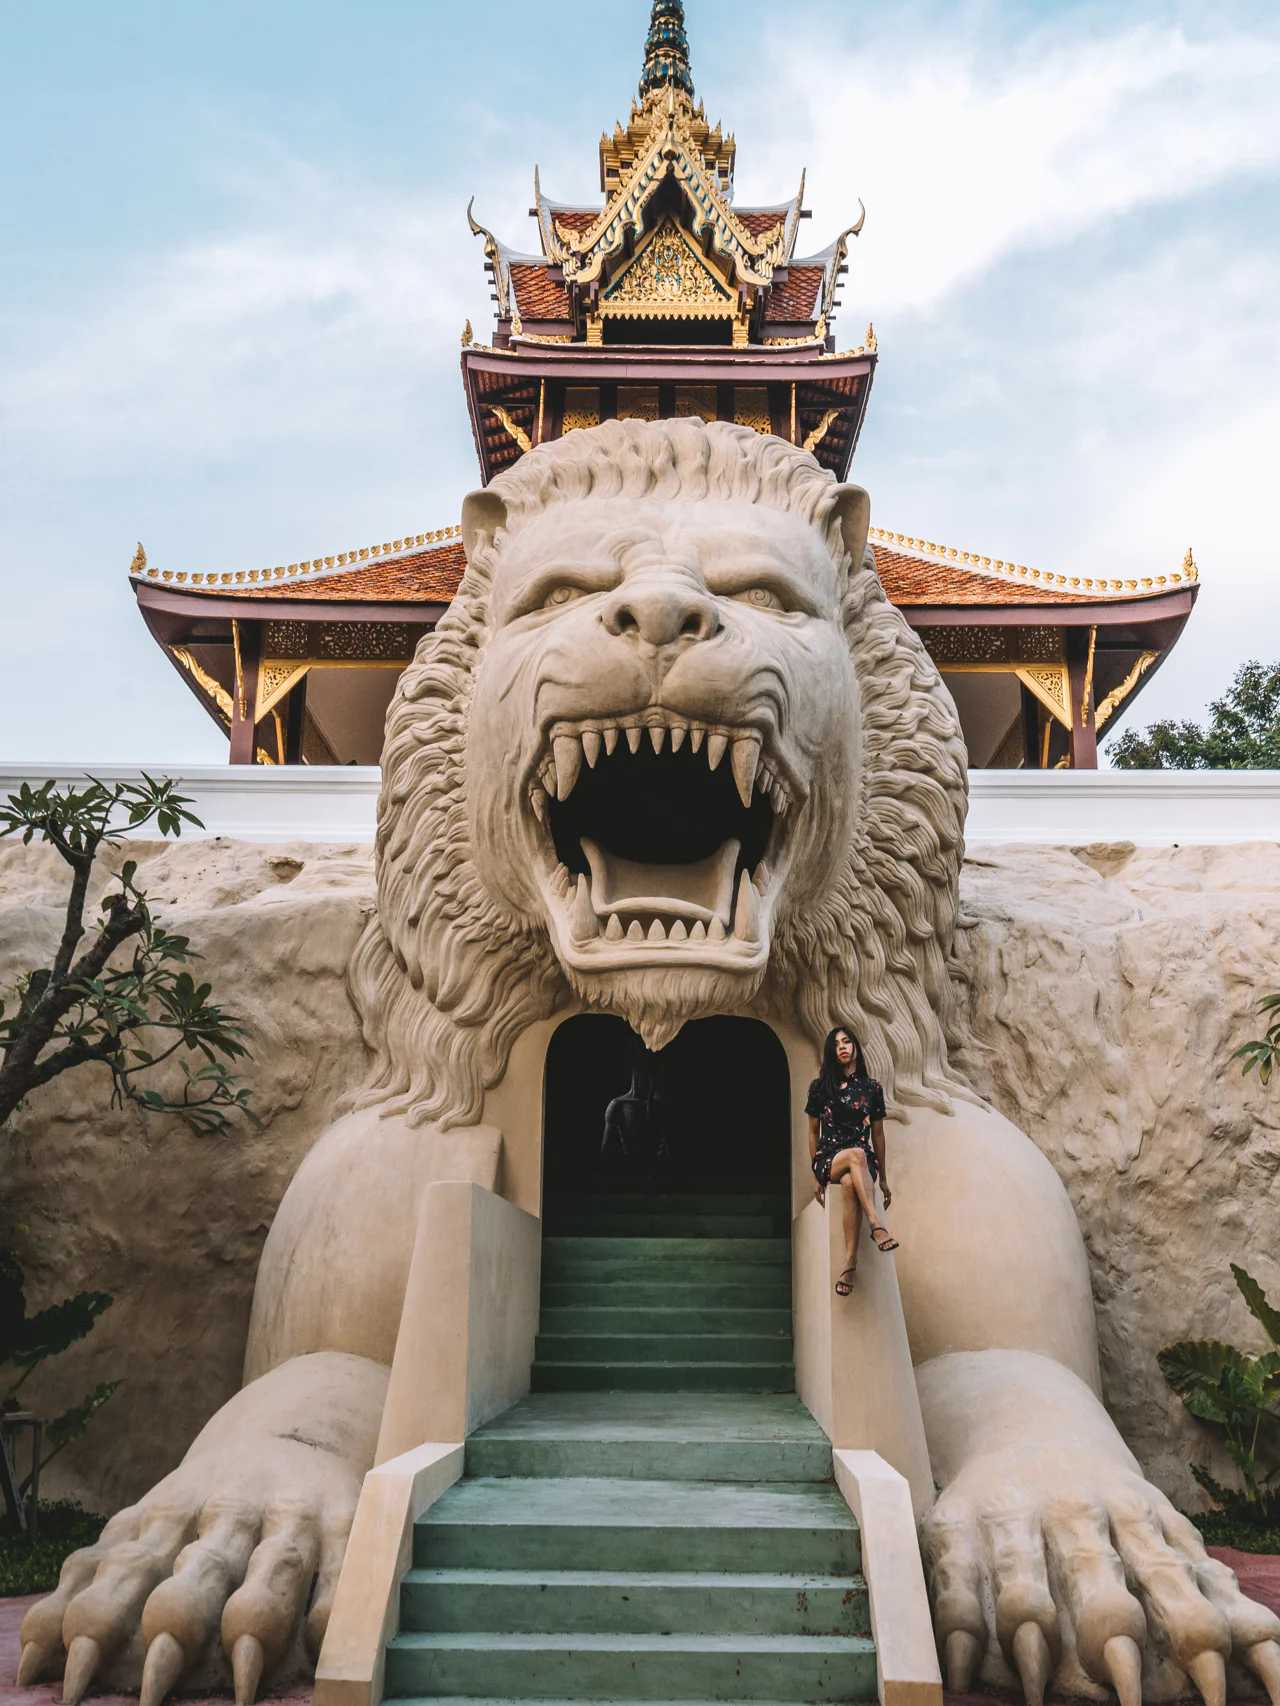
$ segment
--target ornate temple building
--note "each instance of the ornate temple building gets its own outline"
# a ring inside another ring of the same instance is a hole
[[[792,196],[769,205],[743,206],[734,201],[735,142],[695,99],[681,0],[654,0],[638,94],[626,118],[599,140],[600,197],[589,204],[551,200],[534,171],[535,248],[518,252],[468,212],[497,308],[489,343],[476,340],[469,322],[462,335],[461,372],[482,479],[486,482],[536,445],[608,419],[696,415],[737,422],[804,446],[840,479],[850,474],[879,357],[872,326],[840,348],[836,314],[865,211],[821,249],[806,251],[803,172]],[[449,603],[465,566],[457,528],[442,528],[288,565],[233,571],[177,571],[150,566],[140,545],[129,574],[143,618],[191,691],[228,736],[231,763],[377,763],[384,716],[399,671]],[[1095,767],[1098,735],[1142,687],[1173,646],[1195,602],[1198,575],[1191,553],[1167,574],[1137,578],[1121,566],[1059,573],[874,527],[871,537],[884,590],[922,639],[954,695],[974,767]]]

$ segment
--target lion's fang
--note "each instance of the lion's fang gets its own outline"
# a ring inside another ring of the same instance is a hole
[[[565,736],[553,739],[553,753],[556,782],[556,798],[562,802],[570,796],[581,768],[582,749],[578,741],[571,737]]]
[[[734,741],[731,762],[735,782],[743,808],[750,809],[757,766],[760,753],[759,742],[751,738],[739,738]],[[709,761],[714,769],[716,761],[709,752]]]
[[[590,897],[590,885],[586,875],[579,875],[573,907],[571,924],[572,936],[575,941],[591,940],[598,935],[598,923]]]

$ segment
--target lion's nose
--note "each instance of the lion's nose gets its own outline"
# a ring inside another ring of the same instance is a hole
[[[681,641],[699,641],[713,638],[721,626],[714,602],[696,587],[687,583],[670,581],[661,583],[635,584],[619,588],[607,601],[602,616],[607,632],[644,643],[656,648],[666,647]]]

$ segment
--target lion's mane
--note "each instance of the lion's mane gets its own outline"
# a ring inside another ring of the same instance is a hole
[[[837,562],[849,570],[842,617],[862,700],[863,766],[854,835],[836,880],[824,895],[802,898],[778,924],[766,979],[753,1007],[763,1015],[792,1013],[816,1043],[833,1022],[851,1023],[864,1037],[870,1064],[892,1100],[948,1108],[951,1094],[969,1094],[948,1066],[944,1027],[966,800],[965,750],[952,703],[919,640],[883,595],[870,552],[852,569],[840,529],[835,481],[808,453],[748,428],[697,420],[608,422],[531,451],[488,488],[505,506],[505,527],[472,555],[453,603],[400,679],[387,716],[376,848],[378,906],[353,955],[349,980],[373,1062],[369,1078],[351,1102],[446,1127],[479,1120],[485,1090],[500,1079],[517,1036],[568,1000],[570,991],[540,919],[515,916],[484,889],[469,853],[466,790],[485,781],[468,775],[466,731],[473,679],[486,640],[492,574],[507,537],[549,503],[591,496],[739,499],[793,512],[819,529]]]

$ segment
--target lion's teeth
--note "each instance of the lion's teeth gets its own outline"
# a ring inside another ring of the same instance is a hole
[[[664,724],[649,724],[649,734],[654,753],[659,754],[663,751],[666,737],[666,729]]]
[[[544,789],[549,796],[554,796],[556,792],[556,773],[553,761],[549,758],[544,763],[540,775],[541,781]]]
[[[545,825],[548,801],[548,794],[540,787],[534,787],[529,794],[533,811],[539,822]]]
[[[577,739],[565,736],[555,738],[553,742],[553,753],[556,783],[556,798],[562,802],[569,797],[576,782],[581,767],[582,749]]]
[[[553,875],[553,881],[559,893],[563,896],[567,896],[571,885],[572,875],[566,865],[562,862],[557,865]]]
[[[772,793],[772,801],[774,814],[779,819],[785,816],[789,808],[790,798],[784,786],[780,783],[776,783]]]
[[[709,940],[716,942],[725,941],[727,933],[723,924],[717,915],[712,921],[707,933]]]
[[[773,785],[774,781],[773,774],[766,764],[761,763],[756,781],[756,786],[762,794],[767,794]]]
[[[619,733],[617,725],[606,728],[603,733],[606,755],[611,756],[617,744]]]
[[[734,935],[742,941],[758,942],[760,914],[759,898],[745,869],[740,876],[734,922]]]
[[[644,932],[642,927],[638,920],[633,920],[629,926],[626,934],[628,940],[635,941],[644,941]]]
[[[590,886],[588,878],[584,875],[579,875],[572,913],[571,926],[573,941],[583,941],[593,939],[598,935],[598,923],[590,897]]]
[[[690,742],[692,752],[696,753],[701,749],[706,731],[704,726],[699,724],[693,724],[690,731]]]
[[[687,940],[689,932],[682,919],[676,919],[672,924],[668,932],[668,941],[683,942]]]
[[[686,726],[682,724],[673,724],[670,731],[671,739],[671,749],[673,753],[679,751],[684,741],[688,731]]]
[[[705,940],[707,935],[706,927],[703,921],[699,919],[694,924],[690,932],[690,940],[694,942],[701,942]]]
[[[719,733],[712,733],[709,738],[707,744],[707,756],[709,769],[713,771],[717,768],[727,747],[727,737]]]
[[[763,859],[758,865],[751,878],[759,894],[763,897],[767,892],[772,880],[772,871]]]
[[[642,735],[642,730],[637,724],[626,728],[626,737],[629,749],[632,754],[636,753],[639,747]]]
[[[617,913],[610,915],[605,931],[605,938],[610,941],[622,940],[624,933]]]
[[[742,805],[749,809],[751,805],[757,765],[760,754],[760,743],[753,738],[738,738],[733,743],[731,762],[735,782]],[[709,761],[714,769],[714,761],[709,755]]]
[[[665,942],[667,938],[667,933],[660,919],[654,917],[648,932],[648,940],[652,942]]]
[[[600,755],[601,747],[601,738],[599,732],[588,730],[582,732],[581,739],[582,749],[589,767],[594,768]]]

